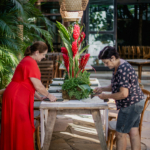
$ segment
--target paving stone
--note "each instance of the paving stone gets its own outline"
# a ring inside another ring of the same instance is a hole
[[[142,138],[147,139],[149,138],[150,140],[150,122],[143,122],[142,125],[142,135],[141,133]]]
[[[96,129],[95,128],[91,128],[91,126],[84,126],[73,124],[69,124],[70,129],[72,134],[74,134],[75,137],[80,136],[84,136],[81,138],[87,138],[92,141],[96,141],[97,142],[98,141],[99,142]]]
[[[74,121],[72,119],[66,118],[57,118],[55,124],[54,128],[54,132],[57,131],[65,131],[67,129],[68,125],[68,123],[72,123]]]
[[[64,139],[57,139],[52,141],[51,140],[50,150],[72,150],[72,148],[66,143]]]
[[[81,139],[86,137],[79,136],[76,138],[72,138],[72,139],[67,141],[67,142],[73,149],[78,150],[93,150],[91,149],[97,150],[101,150],[101,146],[100,146],[99,142],[95,142],[91,141],[87,138],[85,139]]]
[[[150,138],[148,139],[143,139],[142,137],[142,141],[145,145],[146,143],[147,149],[148,150],[150,150]]]
[[[84,144],[80,143],[74,143],[76,144],[72,143],[69,143],[69,144],[73,149],[74,150],[102,150],[100,144],[91,144],[85,143],[87,144],[82,143]]]
[[[75,137],[74,134],[73,134],[69,132],[54,132],[53,135],[54,139],[58,139],[61,138],[65,140],[68,140]]]

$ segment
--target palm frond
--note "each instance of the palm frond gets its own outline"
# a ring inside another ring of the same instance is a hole
[[[22,3],[24,1],[26,0],[22,0],[22,2],[20,0],[11,0],[11,1],[15,6],[21,13],[22,15],[23,13],[23,7]]]
[[[49,45],[50,43],[50,45],[53,51],[53,42],[52,44],[53,39],[50,33],[47,31],[38,27],[34,24],[23,23],[26,28],[28,28],[28,32],[29,31],[33,29],[39,34],[42,34],[40,35],[44,36],[44,37],[47,41]]]
[[[0,46],[0,61],[1,59],[0,63],[1,62],[5,65],[6,64],[11,67],[16,67],[16,66],[19,62],[17,57],[18,56],[14,55],[13,51],[5,47]]]

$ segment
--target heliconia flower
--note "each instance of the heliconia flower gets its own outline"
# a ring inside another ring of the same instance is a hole
[[[65,47],[61,47],[61,52],[64,54],[68,55],[68,52],[66,48]]]
[[[83,56],[82,57],[79,64],[79,68],[80,70],[84,70],[85,67],[89,59],[90,55],[91,54],[86,54]]]
[[[74,41],[73,43],[72,41],[72,46],[73,58],[74,58],[78,51],[77,42],[78,41]]]
[[[73,36],[74,40],[77,40],[79,38],[80,34],[80,29],[79,25],[74,25]]]
[[[69,73],[69,56],[65,54],[63,54],[64,64],[66,68],[68,73]]]
[[[78,44],[79,46],[84,39],[85,37],[86,36],[84,32],[82,32],[80,36],[80,41],[79,39]]]
[[[81,42],[84,40],[85,36],[86,36],[84,32],[82,32],[80,38],[81,36]]]

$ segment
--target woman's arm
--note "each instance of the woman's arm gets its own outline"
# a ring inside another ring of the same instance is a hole
[[[110,94],[106,94],[104,93],[97,95],[100,97],[98,98],[104,99],[108,99],[113,98],[111,99],[119,100],[127,98],[129,94],[129,89],[127,88],[121,87],[119,92]]]
[[[50,94],[43,85],[39,79],[35,78],[30,78],[30,79],[34,86],[36,90],[37,91],[41,94],[45,96],[51,100],[52,101],[56,101],[56,97]]]
[[[112,85],[110,84],[109,86],[105,87],[101,87],[102,89],[102,91],[112,92]]]
[[[34,98],[35,96],[38,100],[42,100],[42,97],[35,91]]]
[[[110,84],[109,86],[105,87],[98,87],[94,89],[94,92],[97,93],[102,93],[104,91],[111,92],[112,90],[112,85]]]

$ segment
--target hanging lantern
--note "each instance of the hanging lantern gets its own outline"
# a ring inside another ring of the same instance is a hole
[[[62,19],[70,19],[74,20],[82,18],[83,14],[83,11],[74,12],[62,11],[61,7],[60,9],[60,13],[62,17]]]
[[[69,19],[63,19],[65,23],[66,22],[74,22],[79,21],[79,18],[71,18]]]
[[[86,10],[86,8],[88,4],[89,0],[82,0],[82,10]]]
[[[59,3],[62,9],[62,11],[82,11],[82,0],[59,0]]]

